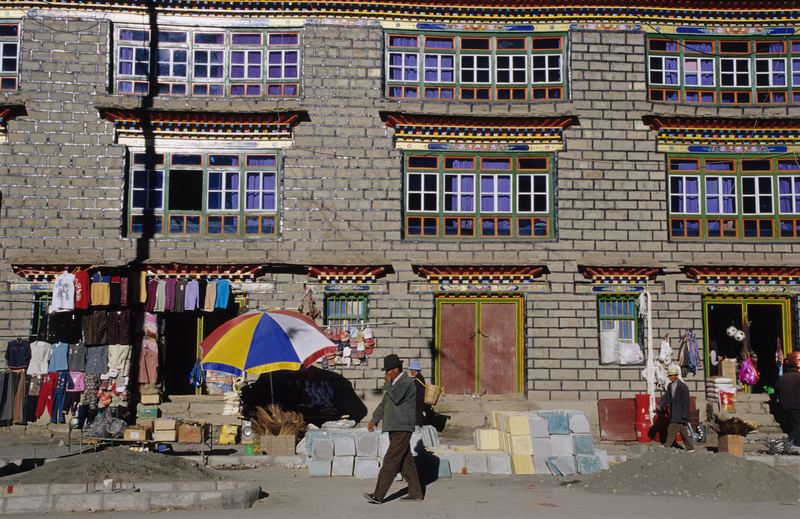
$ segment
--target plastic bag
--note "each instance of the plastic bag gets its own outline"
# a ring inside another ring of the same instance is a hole
[[[751,386],[755,385],[759,379],[759,375],[753,362],[752,358],[748,358],[743,361],[737,377],[744,383]]]
[[[106,410],[103,414],[99,416],[93,421],[89,430],[89,436],[96,438],[122,438],[127,424],[122,420],[111,416],[110,410]]]
[[[640,347],[637,343],[619,342],[619,354],[620,364],[623,365],[640,364],[644,362],[644,357]]]

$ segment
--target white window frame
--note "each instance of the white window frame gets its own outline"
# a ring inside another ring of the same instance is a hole
[[[227,59],[225,49],[219,47],[215,48],[201,47],[192,49],[193,65],[192,73],[194,82],[209,83],[224,83],[226,76],[226,65]],[[212,67],[222,67],[222,73],[221,77],[210,76]],[[211,57],[213,53],[218,53],[222,55],[222,59],[221,63],[213,63]],[[198,53],[208,53],[208,61],[201,63],[198,59]],[[198,65],[206,67],[206,75],[198,75],[197,70]]]
[[[158,49],[159,56],[157,58],[158,79],[162,78],[170,80],[177,80],[186,81],[188,77],[190,64],[189,57],[189,52],[188,48],[180,47],[166,47]],[[175,61],[175,53],[182,51],[186,53],[186,61],[183,62]],[[185,69],[185,74],[181,76],[174,73],[175,65],[184,65]],[[169,65],[169,74],[163,75],[160,69],[162,63]],[[169,61],[161,61],[160,52],[169,52]]]
[[[457,208],[451,209],[447,209],[445,205],[443,208],[446,213],[475,213],[477,209],[476,188],[477,177],[475,173],[467,173],[443,172],[445,183],[443,190],[443,194],[446,199],[448,195],[454,195],[455,197]],[[465,177],[472,177],[473,183],[473,187],[471,192],[461,190],[462,180]],[[471,194],[473,203],[473,210],[462,209],[462,198]],[[457,178],[457,191],[450,191],[448,188],[447,178],[453,176]]]
[[[206,211],[212,212],[238,211],[242,202],[241,195],[241,190],[242,172],[239,170],[222,170],[212,169],[207,171],[206,207]],[[210,182],[211,175],[220,174],[222,181],[220,189],[211,189]],[[220,194],[221,200],[221,208],[210,208],[210,200],[212,193],[216,193]],[[227,207],[227,195],[230,193],[237,193],[237,203],[236,207]],[[230,175],[238,175],[238,185],[234,188],[227,188],[228,183],[227,180]]]
[[[513,176],[511,173],[481,173],[479,176],[479,189],[480,193],[478,209],[478,213],[489,213],[514,214],[514,184],[512,180]],[[493,209],[483,209],[483,200],[484,194],[482,188],[484,178],[491,178],[493,186],[492,199]],[[509,199],[509,210],[499,210],[499,199],[501,195],[507,195]],[[509,192],[499,192],[499,183],[500,177],[508,177]]]
[[[422,64],[423,70],[423,82],[430,83],[455,84],[456,80],[456,60],[457,56],[455,54],[437,53],[424,53]],[[452,67],[442,67],[442,57],[449,57],[452,61]],[[429,68],[426,63],[428,57],[436,57],[436,66]],[[442,71],[451,71],[452,80],[448,81],[442,79]],[[436,74],[436,80],[428,80],[426,75],[429,70],[435,70]]]
[[[413,52],[395,51],[393,50],[388,53],[387,66],[387,77],[390,82],[413,83],[419,83],[420,63],[421,52]],[[412,67],[406,65],[406,57],[414,55],[417,59],[416,66]],[[392,56],[394,56],[398,54],[401,58],[401,65],[392,65]],[[416,69],[417,77],[414,79],[407,79],[407,71]],[[401,79],[392,78],[392,70],[394,70],[398,68],[401,72]]]
[[[410,212],[419,213],[437,213],[439,210],[439,184],[440,172],[427,172],[409,171],[406,175],[406,210]],[[421,187],[419,191],[411,191],[409,178],[415,175],[421,176]],[[435,207],[431,209],[425,208],[425,194],[435,194]],[[419,193],[421,208],[411,208],[410,203],[410,195]],[[425,178],[431,176],[435,179],[435,191],[425,191]]]
[[[526,85],[528,82],[528,75],[527,56],[523,54],[499,54],[495,56],[495,81],[497,85]],[[514,74],[518,72],[522,72],[524,76],[523,81],[514,81]],[[499,77],[501,72],[507,72],[509,75],[509,81],[501,81]],[[500,62],[501,58],[508,58],[508,67],[501,67]],[[518,68],[515,64],[515,61],[521,58],[522,60],[522,66]]]
[[[273,81],[292,80],[299,79],[300,73],[300,53],[299,49],[273,49],[266,52],[266,59],[262,72],[263,76],[269,81]],[[281,72],[280,77],[269,77],[269,67],[280,66]],[[293,64],[287,64],[286,59],[286,55],[289,53],[297,53],[297,61]],[[275,65],[270,62],[270,56],[274,54],[280,54],[281,57],[279,65]],[[286,70],[288,66],[294,66],[297,70],[297,75],[293,76],[288,76]]]
[[[492,74],[492,56],[489,54],[461,54],[459,61],[459,80],[461,85],[491,85],[493,75]],[[473,81],[466,81],[463,76],[466,71],[472,72],[475,80]],[[487,77],[487,81],[478,81],[478,73],[483,71],[488,72]],[[464,67],[464,58],[473,58],[473,67]],[[478,66],[478,58],[486,58],[487,66],[483,67]]]
[[[792,86],[800,86],[800,79],[796,83],[794,80],[796,72],[797,75],[799,79],[800,77],[800,58],[792,58],[792,68],[789,72],[791,78]]]
[[[548,214],[550,209],[549,190],[549,175],[546,173],[516,173],[516,187],[517,191],[516,210],[517,214]],[[520,199],[524,196],[529,197],[531,209],[530,211],[524,211],[520,209]],[[535,207],[535,197],[545,195],[545,210],[537,210]],[[535,177],[543,177],[545,181],[545,190],[541,192],[535,190]],[[530,191],[524,192],[520,189],[520,184],[523,177],[530,177]]]
[[[674,87],[679,87],[681,83],[681,64],[679,56],[670,56],[650,55],[647,60],[648,68],[648,73],[647,78],[650,85],[654,85]],[[666,80],[667,72],[672,73],[673,71],[666,68],[665,63],[667,59],[674,60],[677,68],[675,69],[676,83],[667,83]],[[651,74],[653,72],[659,72],[662,76],[662,82],[653,82]],[[660,60],[660,67],[655,69],[652,65],[652,59]]]
[[[702,188],[701,177],[698,175],[676,175],[672,174],[668,176],[669,200],[670,215],[698,215],[702,213]],[[676,193],[672,191],[672,178],[683,178],[684,191],[680,193]],[[697,193],[687,193],[685,189],[687,179],[695,179],[697,182],[698,189]],[[697,206],[697,211],[693,212],[687,211],[688,205],[688,197],[696,195],[698,199]],[[675,197],[683,200],[684,211],[678,212],[672,211],[672,201]]]
[[[716,87],[716,60],[712,58],[685,57],[683,64],[683,82],[686,87],[699,88],[712,88]],[[710,73],[712,78],[712,83],[708,85],[702,84],[702,76],[709,73],[707,72],[702,72],[702,66],[703,62],[710,62],[712,65],[712,69]],[[693,62],[697,68],[692,74],[696,74],[698,83],[690,84],[687,77],[690,73],[687,66],[686,67],[687,62]]]
[[[737,188],[737,177],[734,175],[706,175],[702,188],[704,191],[704,202],[706,214],[713,215],[733,216],[738,215],[738,203],[736,190]],[[722,193],[722,184],[723,180],[733,180],[733,193]],[[729,198],[733,198],[734,206],[733,212],[724,212],[724,201]],[[714,194],[708,192],[708,180],[716,181],[718,192]],[[716,212],[710,210],[708,202],[711,199],[716,199],[720,210]]]
[[[164,211],[164,187],[166,176],[164,169],[156,169],[136,168],[131,170],[132,173],[130,181],[131,189],[131,207],[134,212],[149,210],[160,211]],[[137,192],[144,192],[145,196],[145,207],[138,207],[134,205],[134,194]],[[161,184],[160,189],[151,185],[150,181],[152,173],[160,173],[161,177]],[[160,207],[150,206],[150,192],[154,192],[159,193],[160,203]],[[139,174],[144,174],[145,178],[145,187],[141,188],[137,188],[135,178]]]
[[[20,44],[19,39],[15,41],[0,41],[0,74],[7,75],[12,74],[16,75],[19,71],[20,51]],[[5,56],[5,48],[12,45],[16,46],[16,51],[13,57],[14,69],[9,70],[3,68],[6,59],[12,58],[12,56]]]
[[[243,208],[245,212],[266,211],[277,211],[278,202],[277,198],[278,178],[276,171],[246,171],[244,173],[244,191]],[[258,189],[255,190],[248,188],[247,178],[251,175],[258,175],[259,180]],[[247,208],[247,197],[253,193],[258,193],[258,207],[252,208]],[[274,207],[270,208],[263,207],[263,200],[264,194],[272,194],[274,198]],[[265,175],[274,177],[274,189],[271,190],[262,188]]]
[[[241,48],[237,47],[230,50],[229,55],[229,64],[227,71],[231,82],[261,81],[264,77],[265,72],[264,67],[264,50],[260,49],[246,48]],[[249,77],[249,69],[251,65],[249,61],[250,55],[256,53],[260,55],[258,66],[259,72],[258,76]],[[237,53],[241,53],[245,59],[242,64],[234,64],[233,57]],[[234,77],[233,72],[233,67],[240,67],[243,69],[244,75],[240,77]]]
[[[752,74],[751,65],[751,59],[738,57],[739,58],[720,58],[720,84],[721,88],[748,88],[752,86],[751,74]],[[740,68],[741,64],[746,64],[747,70],[747,84],[738,84],[738,76],[745,73]],[[734,66],[732,71],[724,71],[722,64],[725,62],[732,62]],[[727,76],[731,76],[734,84],[726,85],[722,79]]]
[[[797,201],[797,197],[800,196],[800,189],[796,189],[796,182],[800,182],[800,175],[780,175],[777,180],[778,182],[778,190],[777,194],[778,198],[778,203],[777,207],[780,215],[789,215],[800,214],[800,201]],[[794,210],[789,212],[781,211],[781,197],[790,197],[791,205]],[[791,189],[790,193],[780,193],[780,183],[782,179],[788,179],[790,183]]]
[[[743,175],[741,178],[742,185],[741,190],[742,205],[741,212],[742,215],[771,215],[775,214],[775,197],[773,177],[766,175]],[[771,202],[772,210],[768,212],[762,212],[760,209],[759,198],[769,196]],[[745,193],[744,185],[745,179],[754,179],[755,192],[752,194]],[[765,178],[770,180],[770,190],[769,194],[761,192],[759,180]],[[745,199],[754,199],[755,203],[755,213],[745,212]]]
[[[778,87],[783,88],[788,86],[788,77],[789,72],[786,67],[786,58],[756,58],[755,63],[756,88],[773,88]],[[776,72],[774,66],[776,62],[783,62],[784,68],[783,72],[784,78],[784,84],[778,84],[774,83],[774,75]],[[758,72],[758,64],[764,62],[768,63],[768,71],[764,72]],[[759,85],[758,79],[765,76],[768,78],[768,85]]]
[[[563,59],[561,54],[533,54],[531,57],[531,84],[548,84],[552,83],[556,84],[563,83]],[[538,81],[537,82],[535,72],[542,69],[545,73],[545,81]],[[538,57],[543,57],[545,61],[544,67],[536,67],[534,59]],[[551,57],[556,57],[559,59],[559,63],[557,67],[551,67],[549,62]],[[555,80],[551,77],[554,71],[558,71],[560,79]]]

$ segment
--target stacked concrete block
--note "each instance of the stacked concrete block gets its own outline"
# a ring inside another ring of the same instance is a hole
[[[370,432],[365,429],[339,429],[330,431],[313,430],[307,431],[306,440],[309,474],[313,476],[355,476],[361,479],[373,479],[377,477],[383,458],[389,446],[389,434],[384,432]],[[435,428],[421,428],[413,434],[411,442],[412,452],[420,455],[428,445],[438,445],[438,434]],[[449,475],[449,462],[446,471]]]
[[[572,434],[571,436],[573,444],[573,454],[592,455],[594,454],[594,445],[592,436],[588,434]]]
[[[465,460],[466,470],[468,474],[486,474],[488,471],[488,466],[486,454],[479,452],[473,452],[465,454]]]
[[[497,429],[493,429],[479,428],[474,431],[473,435],[476,448],[480,450],[501,450],[501,432]]]
[[[488,473],[494,475],[509,475],[513,474],[511,457],[506,452],[498,452],[496,453],[488,453],[486,457]]]
[[[575,459],[578,473],[583,474],[595,474],[601,470],[601,462],[599,457],[595,455],[580,454],[576,454]]]

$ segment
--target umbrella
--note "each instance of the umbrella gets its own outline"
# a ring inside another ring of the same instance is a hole
[[[336,351],[336,345],[330,341],[313,321],[298,312],[285,310],[252,311],[232,319],[220,326],[201,343],[202,360],[201,365],[203,369],[220,371],[239,376],[245,373],[255,375],[281,370],[298,370],[303,366],[308,366],[325,354]]]

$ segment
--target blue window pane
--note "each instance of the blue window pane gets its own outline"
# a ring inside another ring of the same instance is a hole
[[[482,234],[485,236],[493,236],[496,234],[495,229],[495,221],[491,219],[483,219],[481,225],[482,223]]]
[[[222,224],[221,219],[217,217],[213,217],[208,219],[208,234],[221,234],[222,230]]]
[[[528,237],[532,235],[533,228],[532,225],[532,221],[528,219],[520,219],[518,222],[518,233],[520,236],[524,236]]]
[[[208,198],[208,205],[209,209],[221,209],[222,199],[222,194],[218,192],[213,193],[209,193]]]

